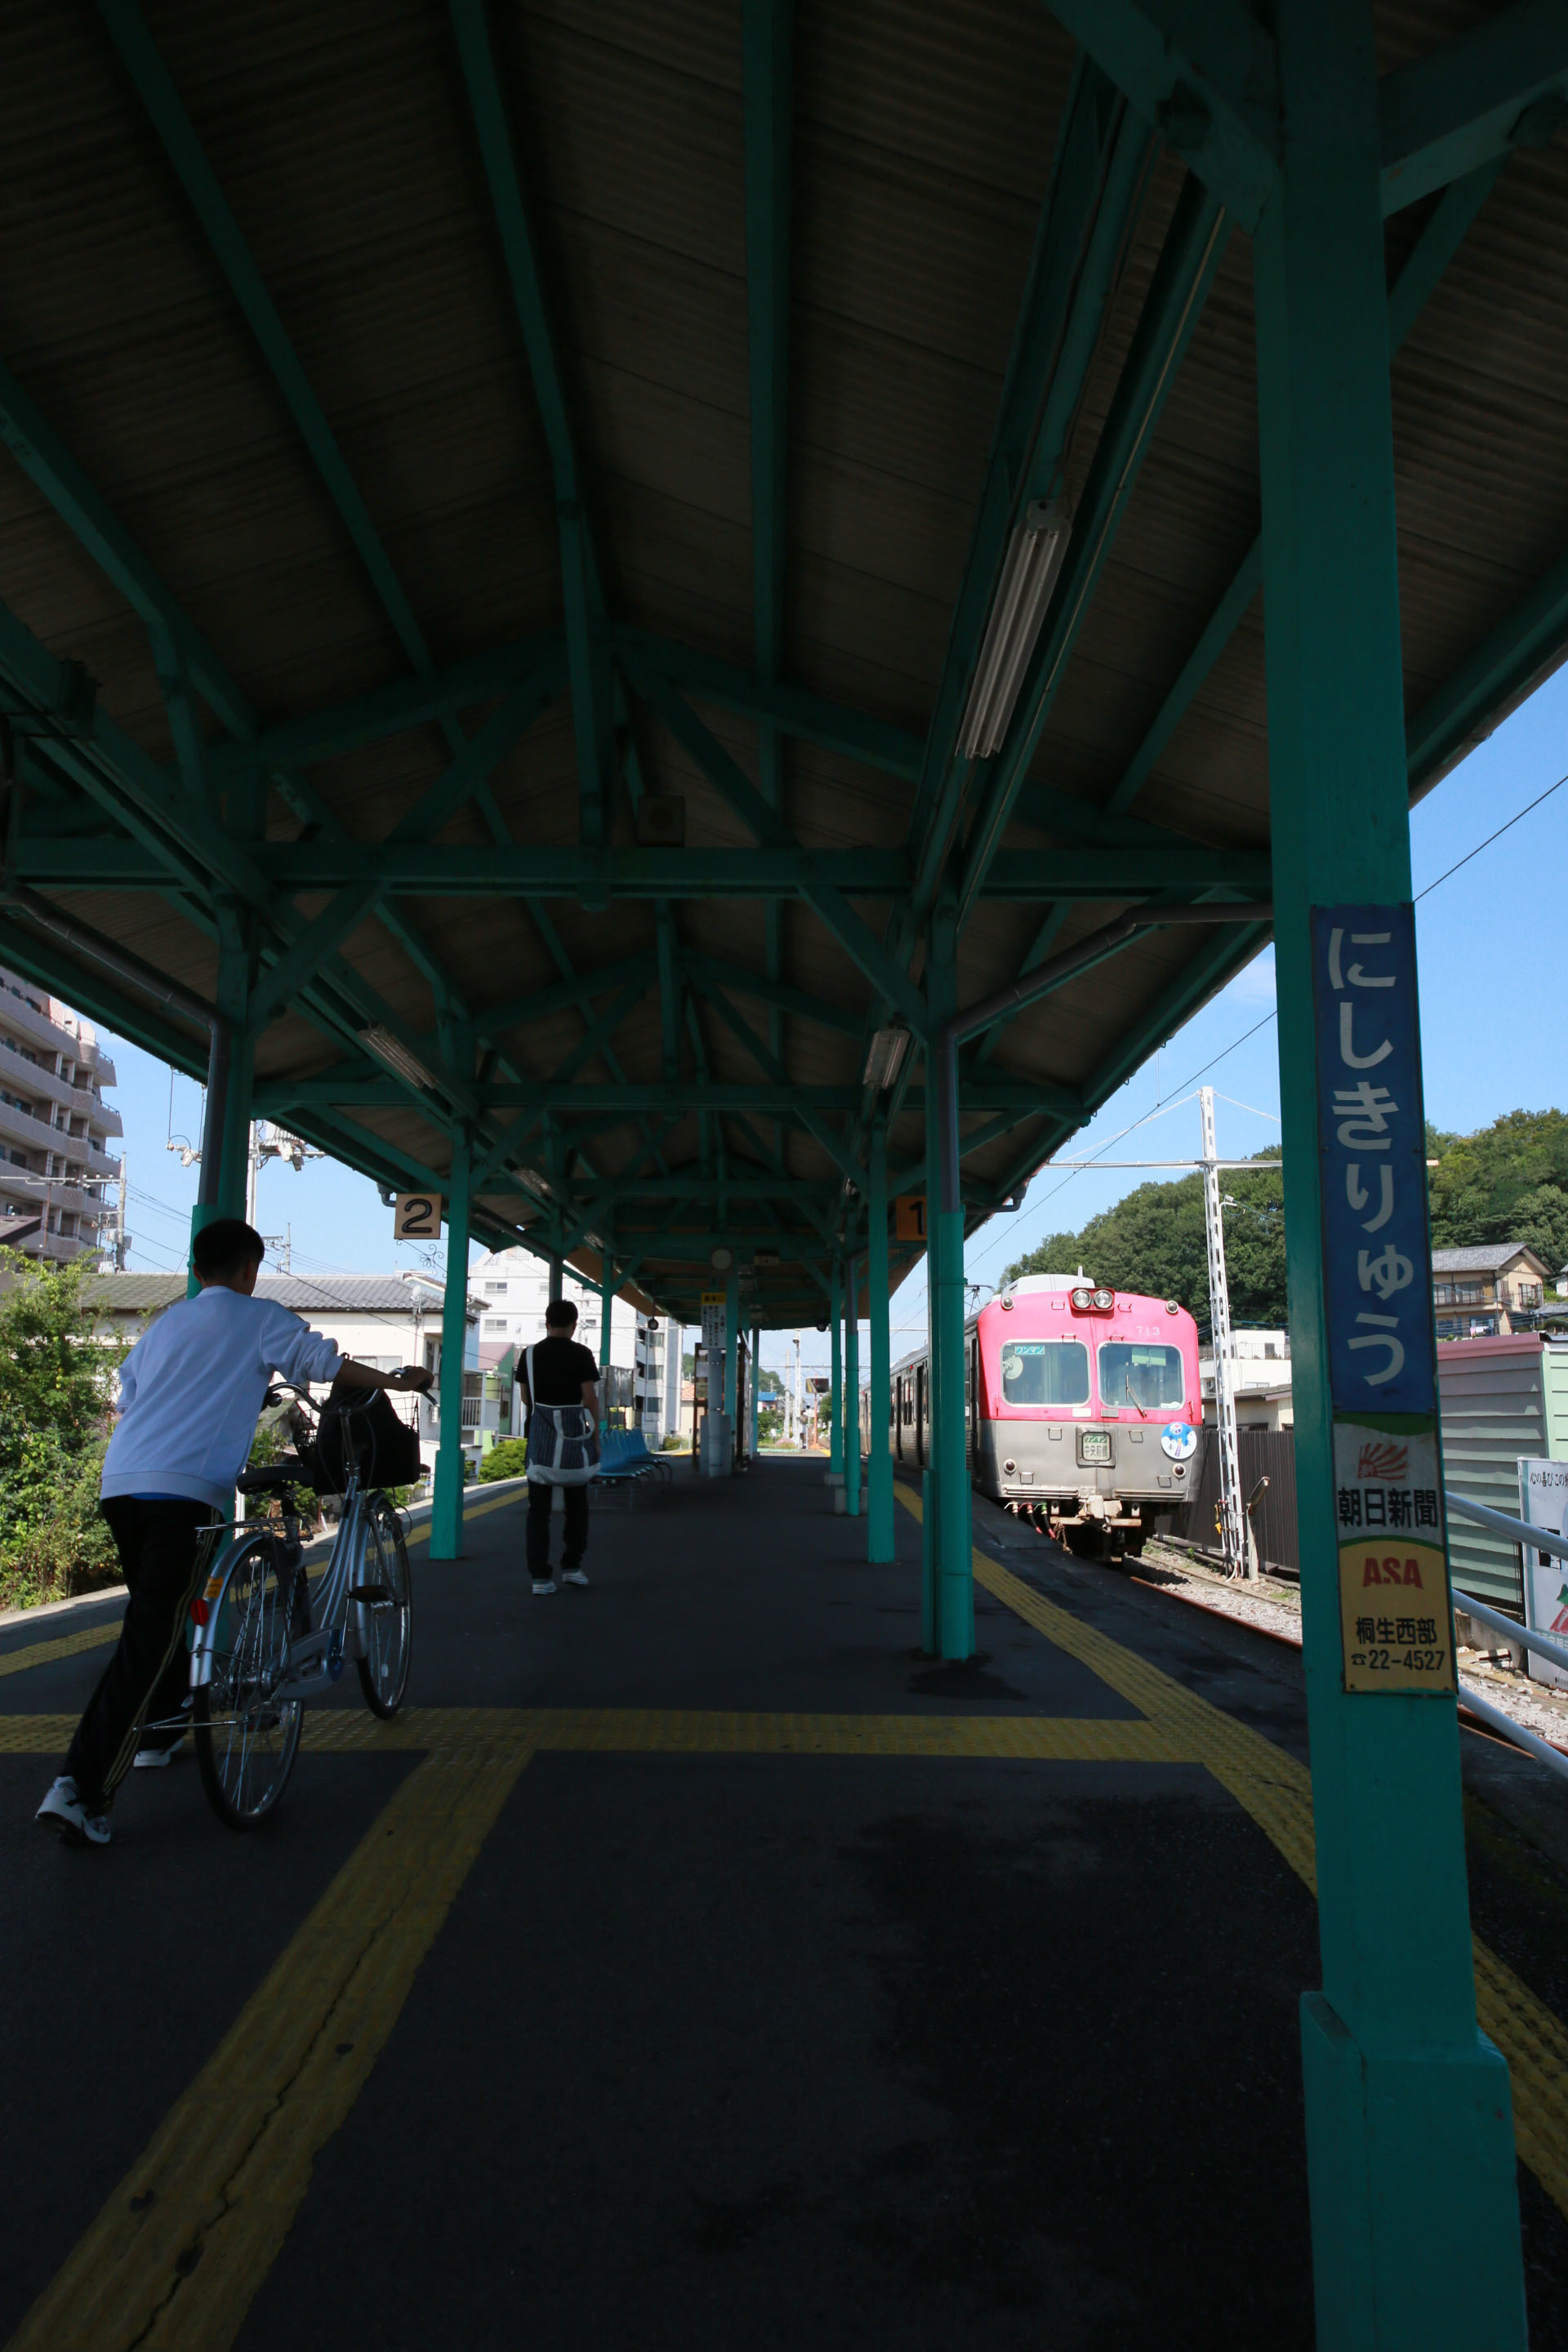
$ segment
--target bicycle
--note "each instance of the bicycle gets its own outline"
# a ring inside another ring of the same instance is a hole
[[[365,1408],[340,1404],[345,1477],[341,1517],[317,1593],[312,1597],[304,1559],[296,1489],[313,1482],[300,1458],[248,1467],[237,1482],[242,1495],[277,1494],[282,1504],[282,1522],[237,1523],[216,1556],[202,1592],[192,1605],[191,1716],[196,1756],[205,1795],[220,1821],[237,1832],[254,1829],[282,1797],[298,1754],[307,1698],[336,1685],[353,1659],[367,1706],[384,1719],[396,1714],[405,1696],[411,1658],[412,1592],[404,1520],[386,1493],[362,1485],[363,1444],[353,1425]]]

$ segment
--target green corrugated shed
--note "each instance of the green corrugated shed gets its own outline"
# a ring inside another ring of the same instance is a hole
[[[1568,1345],[1530,1334],[1440,1343],[1438,1370],[1445,1477],[1448,1490],[1517,1517],[1520,1508],[1517,1465],[1520,1457],[1568,1460]],[[1502,1537],[1452,1516],[1447,1529],[1454,1583],[1523,1618],[1520,1549]]]

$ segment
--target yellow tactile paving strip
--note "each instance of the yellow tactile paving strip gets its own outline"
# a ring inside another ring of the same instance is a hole
[[[1315,1895],[1315,1851],[1310,1773],[1295,1758],[1046,1598],[1009,1570],[976,1550],[973,1555],[974,1578],[996,1599],[1137,1706],[1176,1751],[1202,1762],[1254,1819]],[[1509,2061],[1518,2153],[1568,2216],[1568,2027],[1477,1937],[1474,1945],[1478,2021]],[[921,1497],[900,1486],[900,1497],[919,1517]]]
[[[11,2340],[12,2352],[59,2352],[61,2347],[220,2352],[232,2344],[307,2192],[315,2154],[345,2118],[394,2027],[422,1961],[529,1755],[521,1747],[431,1756],[409,1776],[289,1943],[201,2074],[174,2108]]]
[[[420,1752],[424,1759],[393,1797],[12,2340],[8,2352],[39,2352],[69,2343],[221,2352],[232,2343],[307,2191],[314,2154],[347,2116],[466,1874],[529,1758],[540,1750],[700,1755],[884,1756],[1203,1765],[1230,1790],[1311,1888],[1315,1879],[1310,1778],[1288,1754],[976,1551],[974,1576],[994,1597],[1142,1711],[1136,1718],[834,1715],[637,1709],[412,1709],[387,1725],[355,1708],[309,1714],[305,1743],[315,1752]],[[1520,2154],[1568,2213],[1568,2032],[1504,1964],[1476,1943],[1479,2020],[1510,2060]],[[0,1752],[59,1754],[75,1718],[53,1715],[0,1717]]]
[[[307,1712],[303,1746],[315,1753],[410,1752],[471,1757],[518,1749],[588,1752],[924,1757],[1003,1760],[1171,1763],[1202,1760],[1179,1749],[1157,1726],[1141,1719],[1014,1717],[858,1716],[643,1710],[409,1709],[390,1721],[380,1721],[361,1707]],[[0,1753],[58,1756],[68,1742],[76,1717],[51,1714],[0,1717]]]
[[[111,1622],[93,1626],[72,1634],[35,1642],[0,1654],[0,1677],[10,1675],[89,1650],[110,1645],[118,1640],[121,1620],[117,1616]]]

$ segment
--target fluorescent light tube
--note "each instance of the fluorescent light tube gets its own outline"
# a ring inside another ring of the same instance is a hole
[[[438,1092],[438,1080],[395,1035],[384,1027],[376,1025],[360,1032],[360,1041],[363,1048],[395,1076],[422,1089]]]
[[[1049,499],[1031,501],[1009,544],[999,578],[959,737],[958,751],[966,760],[990,757],[1000,748],[1057,580],[1070,532],[1070,518]]]
[[[890,1024],[875,1031],[869,1043],[861,1083],[886,1091],[895,1083],[909,1043],[910,1032],[900,1024]]]

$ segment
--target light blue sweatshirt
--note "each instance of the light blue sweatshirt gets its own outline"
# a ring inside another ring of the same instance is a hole
[[[132,1495],[179,1496],[205,1503],[227,1515],[273,1373],[299,1385],[334,1379],[342,1360],[335,1345],[279,1305],[214,1286],[166,1308],[132,1349],[120,1369],[121,1417],[107,1448],[100,1489],[103,1497]]]

